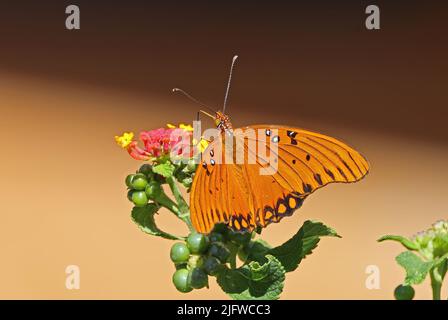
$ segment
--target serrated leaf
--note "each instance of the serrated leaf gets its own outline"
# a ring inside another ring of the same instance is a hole
[[[303,258],[312,253],[312,251],[316,248],[319,241],[320,241],[320,237],[327,236],[340,237],[335,230],[326,226],[323,223],[309,220],[304,222],[303,226],[299,230],[293,237],[281,245],[268,251],[268,253],[276,257],[280,261],[287,272],[294,271],[298,266]]]
[[[406,248],[410,250],[417,250],[420,248],[419,247],[416,243],[405,237],[396,235],[386,235],[377,240],[379,242],[380,242],[388,240],[395,241],[400,243]]]
[[[423,282],[431,268],[433,267],[433,262],[425,262],[418,256],[414,253],[409,251],[405,251],[397,256],[396,259],[397,263],[404,268],[406,272],[406,276],[404,284],[409,285],[419,284],[419,283]]]
[[[159,174],[166,178],[168,178],[172,176],[175,170],[175,166],[171,163],[169,162],[165,162],[152,167],[153,172],[157,174]]]
[[[217,282],[224,292],[228,294],[234,294],[241,293],[248,288],[248,279],[244,273],[244,271],[240,269],[225,269],[219,274],[217,278]]]
[[[155,222],[154,215],[160,207],[153,203],[149,203],[143,207],[133,207],[131,215],[132,219],[139,227],[143,232],[156,236],[159,236],[167,239],[174,240],[178,239],[178,238],[161,230],[157,227]]]
[[[243,291],[239,293],[228,293],[234,300],[275,300],[279,298],[283,290],[285,278],[285,271],[280,261],[272,255],[266,255],[266,261],[263,265],[256,261],[250,263],[242,267],[242,274],[244,274],[247,279],[247,288]]]
[[[255,261],[248,264],[248,267],[250,271],[251,272],[250,277],[252,281],[261,281],[267,277],[269,273],[269,271],[270,263],[267,263],[261,264],[257,261]],[[266,259],[270,260],[267,258],[266,258]],[[274,256],[269,256],[272,257]]]

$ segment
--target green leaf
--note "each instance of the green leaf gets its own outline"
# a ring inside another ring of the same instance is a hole
[[[261,239],[257,239],[253,241],[252,241],[248,244],[248,248],[247,250],[248,254],[247,257],[247,261],[252,261],[265,262],[266,260],[266,254],[270,251],[271,247],[267,242]]]
[[[278,299],[284,287],[285,271],[281,263],[273,255],[267,255],[265,264],[254,261],[237,269],[226,269],[218,275],[217,282],[226,293],[235,300],[271,300]]]
[[[172,163],[168,162],[164,162],[153,167],[152,169],[154,173],[159,174],[166,178],[171,177],[173,174],[175,170],[175,166]]]
[[[248,288],[248,284],[249,280],[246,276],[244,271],[240,269],[230,269],[226,268],[219,274],[217,278],[217,282],[224,292],[230,295],[233,294],[240,294]]]
[[[417,250],[420,248],[419,247],[416,243],[405,237],[396,235],[386,235],[377,240],[379,242],[380,242],[388,240],[395,241],[400,243],[406,248],[410,250]]]
[[[308,220],[304,222],[303,226],[299,230],[293,237],[281,245],[268,251],[268,253],[276,257],[282,264],[287,272],[294,271],[298,266],[303,258],[312,253],[312,250],[316,248],[321,236],[327,236],[340,237],[335,230],[326,226],[322,223]]]
[[[409,285],[418,284],[424,281],[429,271],[433,266],[433,262],[425,262],[418,256],[414,253],[409,251],[405,251],[397,256],[396,259],[397,263],[404,268],[406,272],[406,276],[404,284]]]
[[[256,261],[251,262],[247,265],[243,266],[241,272],[247,277],[247,288],[243,291],[239,293],[228,293],[234,300],[275,300],[279,298],[283,290],[285,278],[285,271],[280,261],[271,255],[266,255],[266,261],[263,265]]]
[[[143,207],[133,207],[131,215],[132,219],[139,227],[143,232],[156,236],[162,237],[167,239],[176,240],[180,238],[160,230],[156,225],[154,215],[160,207],[153,203],[149,203]]]

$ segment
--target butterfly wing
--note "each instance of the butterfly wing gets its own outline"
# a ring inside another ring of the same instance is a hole
[[[230,164],[225,164],[224,157],[225,141],[221,138],[210,143],[202,155],[202,160],[196,172],[191,189],[190,198],[190,209],[192,222],[196,230],[203,233],[209,233],[215,224],[221,222],[226,223],[230,223],[234,221],[234,217],[239,217],[241,223],[240,228],[254,229],[255,223],[251,227],[248,222],[252,208],[248,200],[251,196],[251,191],[248,187],[247,181],[249,177],[244,169],[244,165]]]
[[[369,165],[367,161],[360,153],[341,141],[325,135],[301,129],[263,125],[245,127],[244,130],[251,128],[258,132],[274,132],[277,130],[278,138],[271,133],[269,136],[271,144],[267,143],[266,146],[269,150],[273,141],[277,141],[279,166],[296,172],[298,180],[295,182],[302,182],[302,187],[296,185],[296,190],[302,194],[308,194],[317,189],[329,183],[336,182],[355,182],[363,178],[369,172]]]
[[[299,208],[306,197],[316,190],[332,182],[350,183],[358,181],[368,173],[369,165],[365,158],[358,152],[344,143],[332,137],[300,129],[267,125],[259,125],[242,128],[242,132],[252,128],[256,134],[252,138],[236,133],[234,138],[242,143],[247,154],[255,155],[255,163],[249,163],[246,158],[242,164],[224,164],[224,158],[221,158],[221,165],[216,157],[224,154],[224,139],[219,139],[211,143],[203,154],[202,163],[198,168],[193,183],[191,193],[191,215],[193,224],[199,232],[209,233],[215,224],[219,222],[227,223],[235,230],[252,230],[257,226],[264,227],[272,222],[278,222],[285,216],[290,215]],[[268,158],[257,153],[250,145],[251,139],[265,147],[269,154],[275,156],[277,170],[271,175],[260,175],[260,169],[270,163]]]

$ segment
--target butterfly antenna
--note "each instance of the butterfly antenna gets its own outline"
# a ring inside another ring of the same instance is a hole
[[[227,103],[229,93],[230,89],[230,87],[232,76],[234,65],[238,57],[239,56],[235,55],[232,60],[232,63],[230,68],[229,77],[228,79],[226,91],[224,101],[223,107],[223,111],[221,112],[225,113],[225,111]]]
[[[207,109],[213,113],[217,113],[213,109],[208,106],[200,101],[196,99],[189,94],[183,90],[179,88],[173,88],[172,91],[174,93],[180,93],[182,94],[195,103]]]

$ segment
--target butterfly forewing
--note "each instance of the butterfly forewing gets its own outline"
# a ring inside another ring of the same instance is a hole
[[[226,223],[235,230],[252,230],[257,226],[264,227],[272,222],[278,222],[285,216],[291,215],[302,203],[306,196],[321,187],[333,182],[356,182],[367,174],[370,166],[362,155],[341,141],[324,135],[300,129],[267,125],[257,125],[235,130],[231,144],[239,142],[243,147],[245,154],[243,161],[236,161],[234,151],[231,163],[225,156],[226,139],[224,135],[211,143],[202,155],[202,160],[195,175],[191,191],[191,218],[194,226],[200,233],[209,233],[217,222]],[[275,169],[271,175],[261,174],[260,169],[268,167]],[[252,130],[256,135],[245,135],[246,130]],[[262,153],[260,148],[266,149]]]

